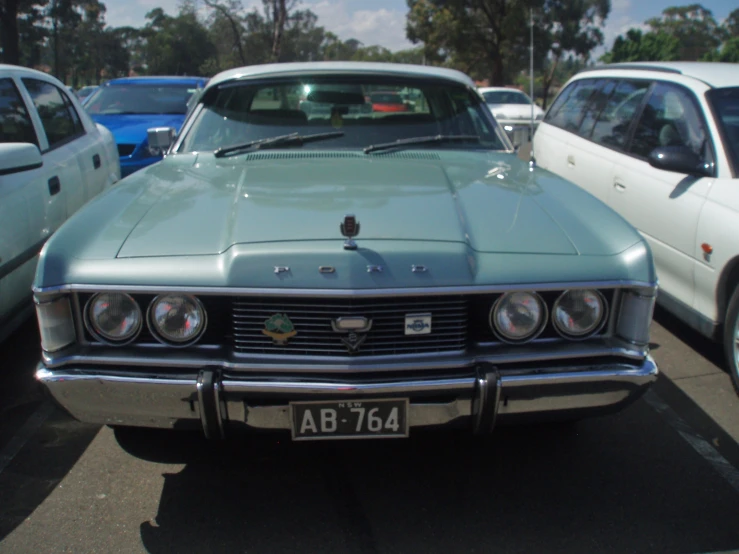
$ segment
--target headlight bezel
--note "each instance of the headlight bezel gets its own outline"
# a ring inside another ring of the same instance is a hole
[[[547,325],[549,318],[549,309],[547,304],[542,297],[537,291],[529,290],[518,290],[514,291],[510,291],[500,295],[492,304],[488,314],[488,324],[491,331],[498,340],[505,343],[515,345],[525,344],[534,340],[543,332]],[[537,301],[541,314],[540,319],[534,331],[522,338],[512,338],[508,337],[497,328],[495,314],[505,299],[516,294],[529,294]]]
[[[191,294],[173,293],[163,293],[154,297],[149,304],[147,309],[146,320],[148,329],[153,338],[160,343],[169,347],[176,348],[186,348],[195,344],[204,336],[208,326],[208,316],[207,311],[202,301],[196,296]],[[183,341],[179,341],[165,337],[156,324],[154,318],[154,308],[158,302],[167,297],[176,297],[185,298],[193,301],[202,314],[202,324],[198,333],[192,338]]]
[[[136,340],[140,335],[143,328],[143,321],[144,315],[139,304],[133,296],[125,292],[113,291],[106,291],[93,294],[87,301],[82,311],[83,321],[87,332],[98,341],[104,344],[118,347],[130,344]],[[117,340],[106,337],[94,324],[90,312],[94,304],[95,300],[104,295],[119,295],[129,298],[137,310],[138,318],[138,322],[130,336]]]
[[[610,316],[609,309],[609,304],[601,290],[593,288],[584,288],[582,289],[568,289],[563,291],[555,300],[552,305],[551,316],[552,325],[555,331],[562,337],[571,341],[581,341],[586,340],[598,334],[608,322]],[[567,294],[576,293],[581,293],[583,292],[593,292],[600,301],[602,311],[599,322],[590,330],[584,333],[573,333],[561,328],[558,320],[556,317],[557,308],[560,302]]]

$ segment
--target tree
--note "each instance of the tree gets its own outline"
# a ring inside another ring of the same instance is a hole
[[[724,28],[729,37],[735,37],[739,36],[739,7],[730,13],[723,25]]]
[[[225,30],[230,36],[232,46],[229,50],[238,54],[238,62],[241,66],[246,64],[246,58],[242,39],[242,35],[244,28],[238,13],[243,9],[239,0],[229,0],[225,3],[220,3],[213,0],[204,0],[204,4],[216,11],[210,25],[210,30],[218,29],[217,36],[222,37]]]
[[[423,43],[423,53],[425,60],[431,63],[454,66],[476,77],[487,77],[492,85],[502,85],[512,82],[514,76],[529,65],[529,35],[530,15],[533,8],[535,66],[541,68],[551,50],[556,61],[568,53],[587,58],[591,49],[602,43],[603,37],[600,29],[610,10],[610,0],[407,0],[409,8],[406,31],[408,39],[415,43]]]
[[[40,61],[41,55],[40,51],[42,42],[47,34],[43,26],[44,10],[47,0],[0,0],[0,46],[2,50],[1,62],[17,65],[37,65]]]
[[[658,33],[664,33],[677,39],[680,45],[679,52],[679,59],[690,61],[698,60],[718,47],[725,36],[725,31],[715,20],[711,11],[698,4],[692,4],[687,6],[669,7],[663,10],[661,17],[649,19],[647,23],[652,31]]]
[[[601,61],[608,63],[643,61],[672,61],[679,60],[681,48],[679,38],[662,31],[644,33],[638,29],[633,28],[628,30],[625,36],[621,35],[616,38],[611,50],[601,57]]]
[[[215,56],[215,47],[211,41],[207,29],[198,19],[196,12],[185,5],[176,17],[169,16],[160,8],[156,8],[145,15],[148,21],[141,34],[146,41],[144,49],[147,74],[178,75],[201,75],[201,70],[211,58]]]

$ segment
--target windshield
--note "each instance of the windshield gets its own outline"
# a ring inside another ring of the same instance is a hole
[[[474,135],[479,141],[449,141],[433,143],[433,148],[503,150],[507,147],[485,105],[466,86],[450,83],[387,80],[369,75],[363,79],[345,77],[292,79],[269,83],[226,83],[205,93],[201,101],[203,105],[183,139],[178,152],[212,151],[263,139],[294,133],[305,136],[342,130],[343,135],[299,145],[306,149],[358,149],[403,139],[441,135]],[[375,99],[378,93],[402,104],[403,110],[386,110]],[[426,143],[418,148],[430,147]]]
[[[118,84],[99,88],[85,103],[86,111],[93,115],[138,114],[186,114],[189,99],[197,90],[195,86],[186,84],[166,85]]]
[[[720,125],[725,143],[725,149],[732,162],[735,177],[739,175],[739,86],[734,88],[712,89],[707,94],[708,99],[712,104],[716,115]]]
[[[504,91],[501,90],[497,91],[493,91],[483,92],[482,95],[487,104],[518,104],[528,105],[532,104],[528,96],[516,90],[506,90]]]

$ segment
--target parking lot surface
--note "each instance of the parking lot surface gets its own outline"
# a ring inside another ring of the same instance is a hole
[[[414,433],[409,440],[292,443],[287,435],[236,436],[225,442],[209,442],[194,434],[120,430],[75,422],[45,400],[32,376],[38,353],[38,335],[32,320],[0,346],[0,359],[5,385],[0,391],[0,552],[585,552],[724,552],[739,548],[739,445],[739,402],[722,365],[720,349],[659,311],[652,330],[653,354],[663,373],[647,396],[620,414],[568,424],[506,427],[485,438],[456,433]]]

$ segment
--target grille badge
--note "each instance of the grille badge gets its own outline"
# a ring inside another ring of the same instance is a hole
[[[341,338],[342,343],[346,346],[349,352],[353,353],[357,352],[366,339],[368,333],[372,326],[372,320],[362,316],[350,316],[346,317],[340,317],[331,321],[334,332],[341,333],[346,333],[346,337]]]
[[[272,315],[269,319],[265,321],[265,327],[262,331],[263,334],[273,339],[274,343],[278,345],[286,345],[289,339],[297,335],[297,332],[294,328],[294,326],[287,314],[277,313]]]

